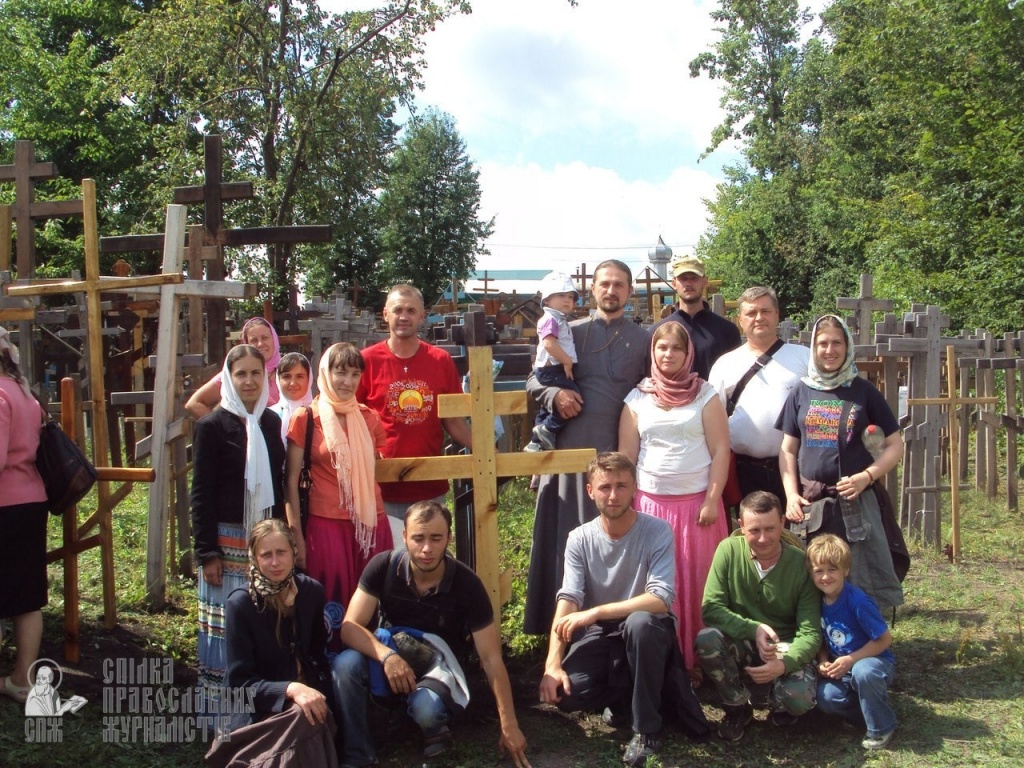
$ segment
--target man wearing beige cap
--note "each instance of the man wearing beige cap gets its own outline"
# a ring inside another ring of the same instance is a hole
[[[689,334],[695,352],[693,368],[701,378],[707,380],[711,367],[720,356],[740,346],[740,333],[734,323],[714,313],[704,299],[707,282],[704,262],[696,256],[686,256],[672,263],[673,286],[679,298],[679,309],[660,322],[676,321],[683,324]]]

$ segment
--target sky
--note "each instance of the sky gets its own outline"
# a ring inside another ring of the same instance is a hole
[[[582,263],[591,268],[605,258],[620,258],[636,268],[647,264],[647,254],[661,236],[677,257],[691,252],[708,224],[704,199],[713,197],[724,166],[738,159],[734,147],[723,148],[701,160],[713,129],[722,119],[719,82],[690,77],[688,63],[717,40],[709,13],[718,3],[695,0],[583,0],[574,8],[565,0],[472,0],[473,14],[449,18],[427,37],[425,88],[416,98],[419,108],[432,106],[452,115],[480,177],[482,218],[495,217],[495,231],[486,244],[490,254],[479,257],[477,269],[556,269],[572,274]],[[335,11],[372,6],[372,0],[319,0],[322,8]]]

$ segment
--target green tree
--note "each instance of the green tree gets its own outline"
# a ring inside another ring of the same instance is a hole
[[[271,246],[265,253],[254,249],[239,256],[236,266],[243,275],[256,277],[271,289],[280,307],[286,290],[304,272],[320,284],[306,284],[306,290],[325,290],[341,279],[370,280],[374,272],[373,232],[363,228],[372,224],[373,191],[379,188],[395,132],[392,117],[396,104],[411,99],[422,67],[423,35],[452,12],[468,12],[469,5],[455,0],[390,2],[375,10],[334,15],[323,12],[315,2],[278,1],[176,0],[142,16],[123,40],[123,51],[115,62],[114,77],[121,97],[141,105],[158,104],[172,115],[175,127],[167,136],[164,155],[168,187],[190,177],[202,163],[195,155],[199,130],[222,133],[230,158],[231,174],[255,181],[257,201],[230,207],[234,226],[277,226],[298,223],[330,223],[337,228],[330,246]]]
[[[479,174],[466,153],[466,148],[450,115],[429,108],[425,113],[410,120],[400,146],[391,160],[386,183],[381,196],[383,271],[389,282],[405,281],[418,286],[429,303],[439,298],[452,278],[465,279],[475,267],[477,256],[489,253],[482,243],[493,232],[493,219],[484,222],[478,218],[480,201]]]
[[[60,179],[36,184],[37,200],[79,198],[81,178],[96,178],[102,229],[109,232],[127,232],[140,220],[155,226],[158,212],[148,192],[153,180],[148,162],[157,154],[153,134],[164,118],[160,111],[141,112],[106,92],[106,81],[112,60],[118,53],[116,39],[130,27],[129,13],[149,10],[156,3],[143,0],[111,0],[102,3],[61,0],[6,0],[0,3],[0,154],[9,163],[15,139],[34,140],[36,157],[57,163]],[[36,232],[38,270],[41,275],[67,276],[73,268],[82,269],[81,218],[49,221]],[[144,271],[159,261],[141,259],[137,267]],[[13,184],[0,197],[6,202],[13,200]]]

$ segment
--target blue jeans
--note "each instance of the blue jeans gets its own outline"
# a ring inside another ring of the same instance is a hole
[[[557,387],[574,391],[580,393],[579,386],[572,380],[568,379],[561,363],[534,369],[534,375],[539,384],[548,387]],[[555,409],[550,411],[540,404],[535,421],[536,426],[543,424],[552,432],[556,432],[562,428],[567,420],[562,418]]]
[[[356,768],[373,764],[376,759],[375,749],[370,738],[368,723],[369,690],[368,685],[370,659],[354,649],[346,649],[334,658],[331,667],[332,684],[337,708],[337,722],[343,741],[339,761],[342,766],[351,766]],[[425,736],[436,735],[447,723],[449,715],[445,702],[434,692],[425,688],[418,688],[407,697],[408,714],[423,731]]]
[[[857,661],[849,672],[840,679],[820,678],[817,687],[818,709],[828,714],[839,715],[856,724],[866,724],[868,736],[877,738],[890,732],[896,727],[897,718],[888,701],[888,690],[895,673],[895,667],[892,663],[877,657],[869,657]]]

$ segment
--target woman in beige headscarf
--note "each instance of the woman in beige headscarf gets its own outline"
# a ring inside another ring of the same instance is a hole
[[[298,545],[297,565],[324,586],[327,603],[326,612],[329,622],[328,653],[340,652],[340,628],[343,615],[365,566],[372,556],[393,547],[393,537],[385,516],[380,489],[374,479],[375,461],[386,440],[379,416],[373,410],[355,401],[355,395],[364,367],[363,358],[351,343],[339,343],[330,347],[320,359],[317,382],[319,393],[307,410],[303,408],[293,415],[288,433],[288,453],[286,469],[286,514]],[[313,412],[310,466],[309,512],[304,531],[299,506],[299,478],[303,462],[309,411]]]

